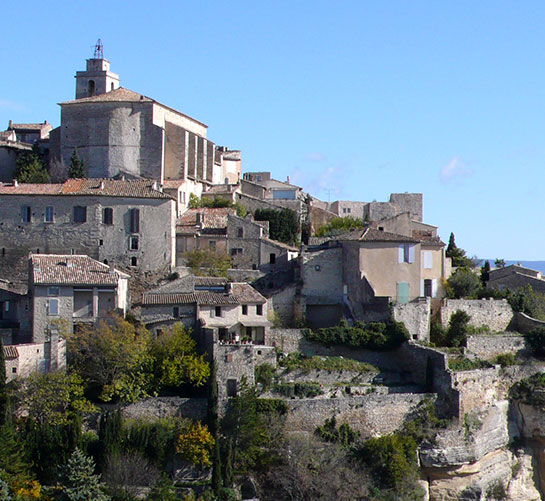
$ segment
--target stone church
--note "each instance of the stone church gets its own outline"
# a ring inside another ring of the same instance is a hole
[[[149,97],[120,86],[119,76],[110,70],[110,63],[99,50],[87,62],[85,71],[77,71],[75,99],[61,103],[61,126],[51,131],[51,157],[68,165],[74,148],[85,161],[89,177],[104,178],[123,176],[130,178],[149,178],[157,180],[161,184],[183,184],[188,183],[188,191],[198,195],[212,184],[233,184],[239,182],[241,170],[240,152],[217,146],[207,138],[207,125]]]

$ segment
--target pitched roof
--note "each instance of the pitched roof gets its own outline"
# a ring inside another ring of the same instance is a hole
[[[109,266],[93,259],[85,255],[56,255],[34,254],[30,257],[33,282],[37,284],[74,285],[117,285],[119,278],[129,278],[129,275],[117,270],[111,271]]]
[[[6,345],[8,346],[3,346],[3,348],[5,359],[9,360],[11,359],[15,359],[19,357],[18,351],[16,346],[10,345]]]
[[[345,233],[334,238],[336,240],[350,240],[370,242],[395,242],[418,243],[421,241],[412,237],[392,233],[368,227],[362,230],[356,230]]]
[[[11,123],[7,130],[15,130],[36,131],[40,131],[43,129],[52,129],[52,125],[46,121],[41,123]]]
[[[62,106],[65,105],[93,103],[110,102],[130,102],[153,103],[159,105],[187,118],[207,128],[207,125],[189,116],[184,114],[179,111],[142,94],[120,86],[120,87],[115,90],[93,96],[57,103]]]
[[[270,239],[266,237],[262,239],[269,244],[272,245],[288,250],[296,252],[300,251],[299,250],[298,248],[285,243]]]
[[[144,293],[142,300],[142,305],[154,305],[187,304],[191,304],[193,303],[207,305],[235,305],[239,304],[236,298],[230,294],[221,292],[201,291],[197,291],[192,293]]]
[[[195,287],[216,287],[225,286],[229,282],[227,278],[223,277],[195,276]]]
[[[156,189],[155,181],[146,179],[128,180],[98,179],[70,179],[61,184],[34,184],[28,183],[6,184],[0,183],[0,195],[55,195],[78,196],[85,195],[119,197],[140,198],[173,199],[171,196]]]
[[[200,219],[199,223],[204,227],[213,228],[223,228],[227,226],[228,215],[236,213],[236,208],[202,208],[190,209],[181,215],[177,222],[177,226],[193,226],[197,224],[197,214],[200,214]]]
[[[232,283],[231,287],[233,296],[242,304],[247,303],[265,303],[266,301],[265,297],[260,294],[257,290],[247,283],[242,282],[238,283]]]

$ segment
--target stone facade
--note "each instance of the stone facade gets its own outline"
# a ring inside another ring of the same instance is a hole
[[[393,310],[394,319],[399,322],[403,322],[413,340],[429,341],[430,322],[431,312],[431,298],[419,298],[409,303],[399,303],[394,305]]]
[[[78,194],[75,185],[80,180],[71,180],[62,185],[0,185],[0,212],[2,219],[0,230],[1,243],[0,258],[0,271],[4,271],[8,277],[21,258],[26,259],[28,253],[85,254],[95,259],[124,268],[146,271],[161,270],[174,265],[175,227],[176,210],[175,201],[165,194],[153,189],[152,183],[148,181],[137,181],[85,180],[84,184],[89,186]],[[148,184],[146,196],[129,196],[134,185],[145,185]],[[112,193],[127,191],[127,196],[116,196],[107,192],[111,187]],[[133,214],[137,214],[138,224],[134,224]]]
[[[459,310],[468,314],[471,318],[469,324],[478,327],[487,326],[491,331],[500,332],[507,330],[513,320],[514,316],[512,309],[506,299],[499,300],[487,299],[476,300],[454,299],[445,299],[441,307],[440,317],[441,323],[444,327],[448,326],[449,321],[452,314]]]
[[[541,272],[516,265],[512,265],[506,267],[493,270],[490,271],[487,283],[487,287],[501,290],[508,289],[517,289],[530,285],[535,292],[545,292],[545,281],[542,277]]]
[[[270,346],[261,346],[249,344],[221,344],[215,343],[213,346],[213,358],[216,364],[216,374],[218,385],[218,401],[223,404],[231,396],[236,396],[240,390],[242,381],[245,380],[248,385],[252,385],[255,383],[254,372],[256,366],[266,363],[276,367],[276,352],[274,348]]]

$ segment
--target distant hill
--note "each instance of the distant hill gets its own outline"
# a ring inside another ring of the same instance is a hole
[[[524,267],[539,271],[545,274],[545,261],[537,261],[515,260],[506,260],[506,265],[519,264]],[[495,259],[488,259],[492,268],[494,268]]]

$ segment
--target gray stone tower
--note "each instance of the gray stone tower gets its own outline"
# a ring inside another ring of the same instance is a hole
[[[75,76],[76,80],[76,99],[84,98],[106,93],[119,88],[119,77],[117,74],[110,72],[110,62],[103,58],[103,48],[100,38],[95,47],[94,57],[86,60],[86,71],[77,71]]]

